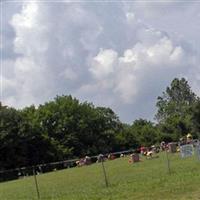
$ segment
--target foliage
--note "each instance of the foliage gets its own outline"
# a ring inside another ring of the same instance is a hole
[[[117,150],[121,150],[134,149],[138,148],[140,145],[139,139],[138,139],[135,130],[134,132],[130,125],[126,124],[123,124],[123,129],[116,135],[117,147],[118,147]]]
[[[37,109],[33,106],[27,107],[21,110],[1,106],[0,115],[1,119],[0,134],[0,157],[1,169],[15,168],[21,166],[28,166],[40,163],[56,161],[66,159],[88,155],[94,155],[100,153],[107,153],[115,150],[116,144],[116,134],[123,128],[117,116],[110,108],[96,107],[87,102],[81,103],[76,99],[69,96],[57,96],[54,100],[41,105]]]
[[[198,100],[198,98],[192,91],[187,81],[183,78],[179,79],[176,78],[171,82],[170,87],[167,87],[165,92],[163,92],[163,95],[158,97],[157,99],[157,103],[156,105],[158,109],[156,116],[155,116],[158,122],[159,128],[161,132],[161,138],[168,141],[177,141],[181,137],[192,131],[193,127],[192,117],[193,113],[192,109]]]
[[[191,110],[193,111],[191,111],[192,115],[192,119],[191,117],[192,121],[192,126],[193,124],[192,128],[192,132],[195,137],[196,135],[196,138],[200,138],[200,99],[198,99],[198,100],[193,106]]]
[[[156,107],[157,105],[158,110],[156,116],[156,120],[157,118],[158,122],[163,123],[170,117],[176,115],[182,117],[183,117],[187,114],[190,107],[191,106],[196,102],[197,98],[195,94],[192,91],[187,81],[184,78],[180,79],[176,78],[171,82],[170,87],[167,87],[165,92],[163,92],[163,95],[158,97]]]
[[[131,127],[131,129],[135,134],[140,144],[140,145],[145,146],[150,146],[156,143],[157,143],[159,134],[158,135],[158,131],[155,125],[151,122],[143,119],[138,119],[140,120],[135,120]]]

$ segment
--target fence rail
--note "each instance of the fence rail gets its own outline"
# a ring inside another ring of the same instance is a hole
[[[33,168],[36,172],[36,174],[50,172],[55,170],[59,170],[63,169],[70,168],[77,166],[76,162],[80,160],[82,158],[75,158],[77,159],[72,159],[54,162],[48,163],[39,164],[32,166],[23,167],[19,167],[14,169],[2,170],[0,172],[0,182],[12,180],[28,176],[30,176],[34,175],[33,172]],[[127,154],[131,153],[135,151],[134,149],[129,149],[131,150],[128,150],[116,152],[110,153],[116,157],[118,157],[122,154]],[[97,160],[99,155],[95,155],[90,157],[91,161],[91,163],[95,163]],[[106,154],[102,155],[105,157],[106,157],[110,154],[108,153]]]

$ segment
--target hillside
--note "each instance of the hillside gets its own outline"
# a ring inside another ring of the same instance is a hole
[[[104,179],[101,163],[78,168],[74,168],[58,171],[37,176],[41,199],[52,200],[101,200],[109,200],[113,199],[118,200],[147,199],[151,200],[160,199],[200,199],[200,163],[194,155],[192,158],[181,159],[179,154],[170,154],[169,156],[170,160],[171,174],[168,173],[165,153],[161,153],[157,159],[147,160],[143,157],[141,162],[133,164],[128,163],[128,158],[122,158],[111,161],[106,161],[105,166],[109,181],[109,187],[106,189]],[[0,185],[0,200],[30,200],[37,199],[37,195],[33,177],[28,177],[28,178],[2,183]]]

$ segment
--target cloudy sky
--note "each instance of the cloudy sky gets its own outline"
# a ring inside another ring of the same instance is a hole
[[[92,102],[97,106],[107,106],[112,108],[119,116],[123,122],[131,122],[137,118],[146,118],[152,120],[156,111],[156,99],[165,89],[174,77],[185,77],[195,92],[200,96],[200,2],[160,1],[121,2],[117,1],[108,2],[98,1],[71,1],[66,2],[60,1],[23,1],[1,1],[1,38],[0,42],[1,58],[1,101],[5,104],[19,108],[33,104],[37,105],[52,99],[57,95],[71,94],[82,101]]]

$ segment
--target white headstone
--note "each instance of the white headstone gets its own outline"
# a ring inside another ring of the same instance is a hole
[[[200,160],[200,144],[198,144],[195,149],[196,149],[196,154],[199,160]]]
[[[180,148],[181,157],[183,158],[192,156],[193,154],[193,145],[192,144],[188,144],[186,145],[182,145]]]

